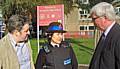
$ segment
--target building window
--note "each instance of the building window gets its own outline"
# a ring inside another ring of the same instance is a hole
[[[96,28],[93,26],[89,26],[89,30],[94,30]]]
[[[84,4],[88,4],[89,2],[89,0],[79,0],[80,3]]]
[[[120,15],[120,7],[116,7],[115,10],[116,14],[119,15]]]
[[[96,28],[93,26],[88,26],[90,25],[86,26],[87,25],[83,26],[80,26],[80,30],[85,30],[83,31],[90,30],[94,30]]]
[[[89,11],[84,9],[79,9],[79,14],[80,14],[79,16],[79,20],[85,22],[91,22],[91,18],[88,18],[89,14]]]
[[[80,26],[80,30],[85,30],[83,31],[88,30],[88,26]]]
[[[84,26],[80,26],[80,30],[84,30]]]

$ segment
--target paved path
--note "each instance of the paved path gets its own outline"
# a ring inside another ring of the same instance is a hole
[[[79,64],[78,67],[79,65],[78,69],[88,69],[89,65],[85,64]]]

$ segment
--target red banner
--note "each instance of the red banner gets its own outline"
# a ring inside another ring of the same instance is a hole
[[[50,24],[48,23],[55,22],[60,22],[64,24],[64,5],[50,5],[48,6],[37,6],[37,25],[42,26],[46,26]]]

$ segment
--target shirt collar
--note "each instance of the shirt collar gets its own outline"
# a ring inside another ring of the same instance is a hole
[[[13,34],[8,33],[11,43],[15,45],[16,47],[17,44],[15,40],[12,35]]]
[[[12,35],[13,34],[8,33],[8,34],[11,44],[15,51],[17,51],[17,47],[16,49],[17,44]]]
[[[55,46],[59,47],[59,44],[54,44],[56,43],[51,42],[51,44],[53,47],[57,47]]]
[[[12,45],[16,47],[17,46],[22,46],[26,43],[23,42],[19,43],[16,43],[15,39],[14,39],[12,34],[8,33],[8,34],[10,38],[10,42],[11,40]]]
[[[106,37],[108,33],[115,23],[115,20],[105,31],[104,33]]]

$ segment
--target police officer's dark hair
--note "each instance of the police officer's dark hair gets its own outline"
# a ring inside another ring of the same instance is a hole
[[[9,33],[13,33],[15,31],[13,30],[18,30],[20,32],[22,28],[25,24],[29,24],[30,22],[29,18],[27,16],[17,15],[12,15],[9,19],[7,24],[6,25],[7,29]]]
[[[47,38],[48,42],[51,42],[51,39],[54,33],[47,33]]]

